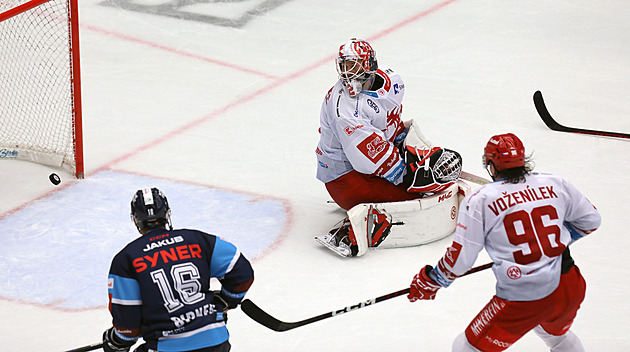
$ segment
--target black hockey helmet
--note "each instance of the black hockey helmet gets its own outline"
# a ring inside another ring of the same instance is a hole
[[[139,231],[146,230],[159,227],[165,227],[170,230],[172,227],[170,217],[170,208],[167,199],[159,189],[155,188],[145,188],[137,191],[134,195],[131,202],[131,217]]]

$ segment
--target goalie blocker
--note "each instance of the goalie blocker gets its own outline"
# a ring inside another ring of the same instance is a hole
[[[394,248],[420,245],[439,240],[451,234],[455,229],[458,210],[460,202],[471,190],[470,186],[463,182],[458,181],[441,192],[422,198],[407,201],[383,203],[363,203],[351,208],[347,213],[349,217],[341,221],[328,234],[314,237],[318,242],[339,255],[344,257],[364,255],[369,248]]]

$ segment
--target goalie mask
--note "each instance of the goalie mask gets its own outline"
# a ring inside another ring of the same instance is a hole
[[[367,41],[359,39],[353,38],[340,46],[339,52],[336,61],[336,68],[339,75],[339,79],[342,80],[350,96],[354,97],[362,90],[365,82],[373,78],[375,73],[378,69],[375,51]]]
[[[170,217],[170,208],[167,199],[161,191],[156,188],[146,188],[137,191],[131,201],[131,217],[140,233],[144,230],[161,227],[165,227],[170,230],[172,229]]]
[[[492,136],[484,149],[484,153],[482,157],[482,163],[484,168],[487,168],[490,161],[494,166],[495,170],[500,171],[511,168],[522,167],[525,165],[525,149],[521,140],[515,135],[511,133]]]

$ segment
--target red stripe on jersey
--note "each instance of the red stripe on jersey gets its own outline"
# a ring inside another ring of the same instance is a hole
[[[386,91],[389,91],[391,87],[391,80],[389,76],[383,71],[379,69],[378,71],[377,69],[377,74],[379,74],[384,80],[384,84],[382,88],[383,89]]]
[[[461,252],[462,246],[462,245],[454,241],[453,240],[452,246],[448,247],[446,253],[444,257],[446,262],[451,268],[454,267],[457,260]]]

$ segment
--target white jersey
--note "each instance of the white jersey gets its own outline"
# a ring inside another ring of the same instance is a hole
[[[593,231],[600,226],[601,218],[598,212],[585,196],[566,180],[554,175],[534,173],[525,177],[527,181],[515,184],[501,181],[496,181],[481,188],[465,197],[460,207],[454,241],[436,267],[436,280],[445,286],[472,267],[479,253],[484,247],[494,263],[493,270],[497,280],[496,296],[511,301],[529,301],[543,298],[552,293],[558,286],[560,277],[562,252],[576,239]]]
[[[353,170],[365,174],[369,174],[385,178],[396,185],[401,182],[404,169],[404,165],[399,152],[392,142],[405,129],[400,117],[402,112],[402,101],[404,94],[404,85],[399,75],[389,69],[377,70],[375,82],[383,84],[375,91],[363,91],[355,97],[350,97],[340,80],[329,90],[321,107],[320,120],[320,139],[316,151],[318,163],[317,178],[325,184]]]

